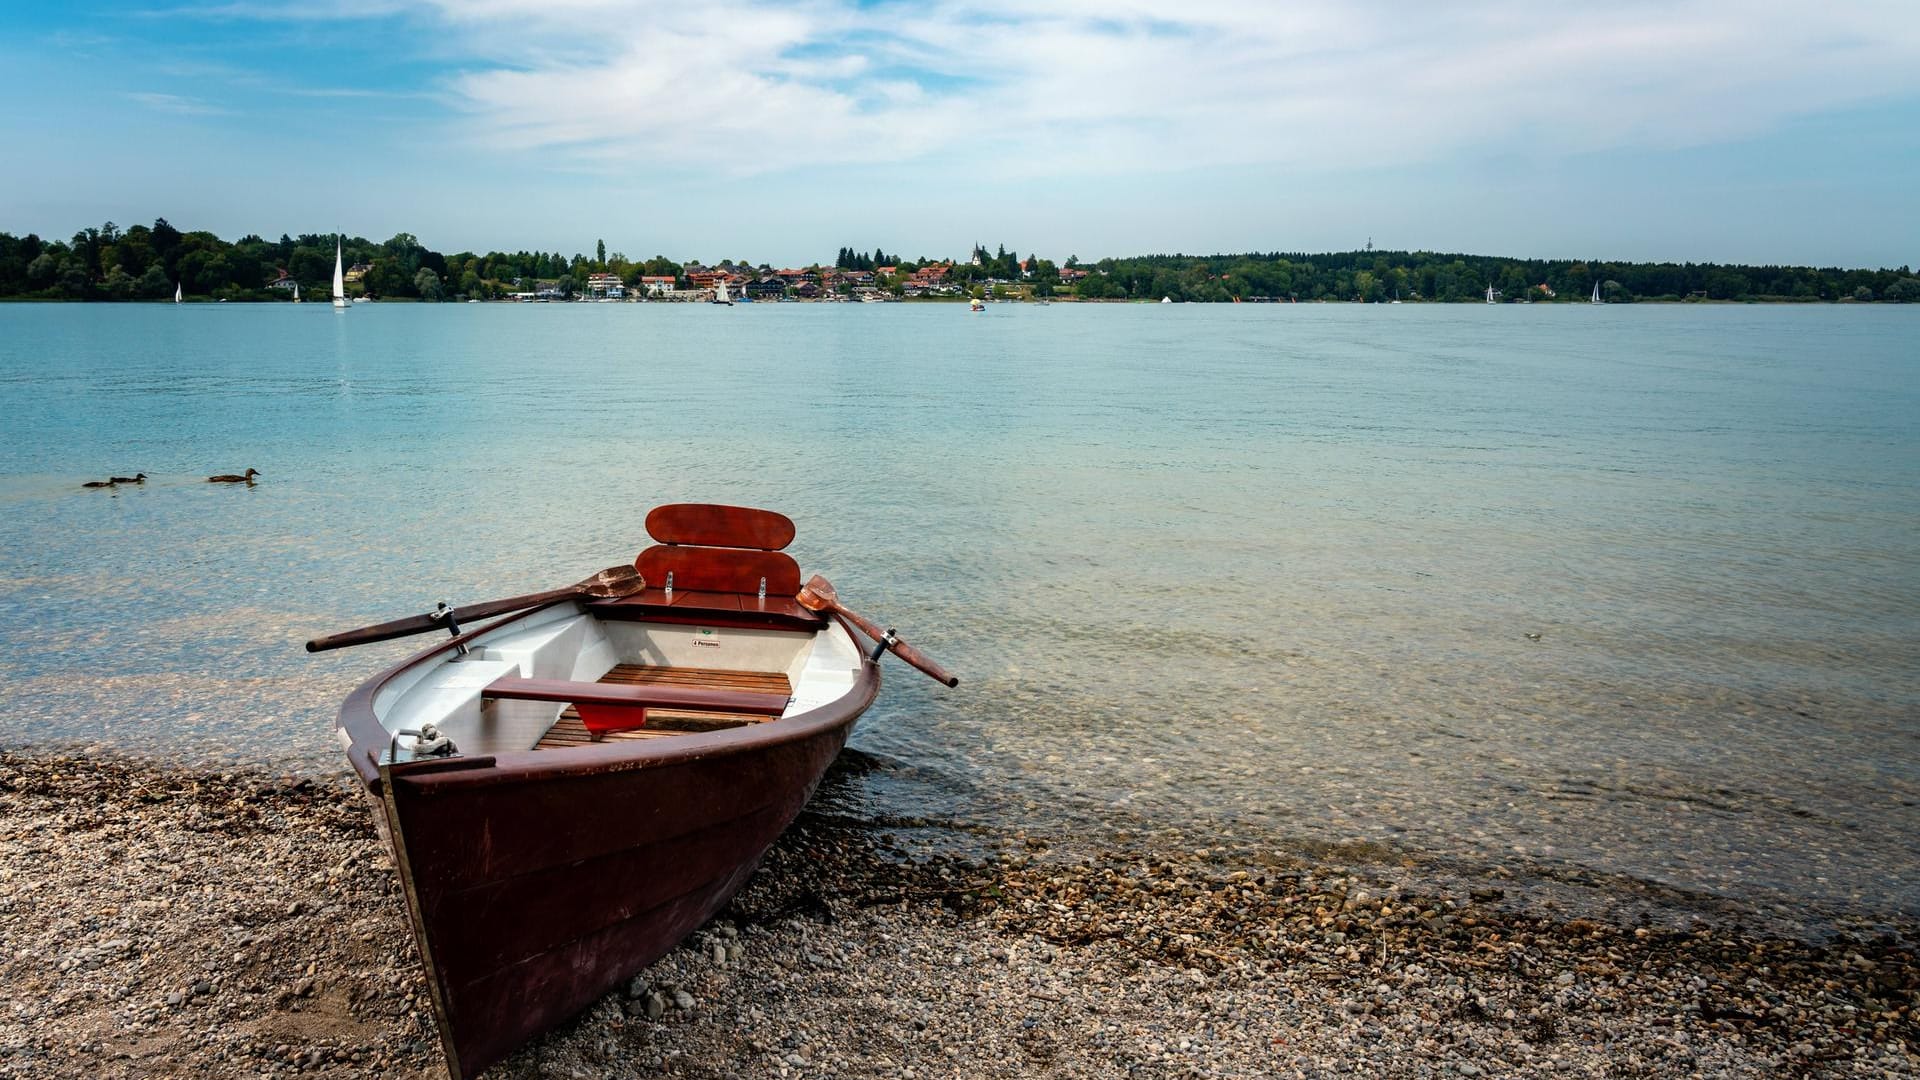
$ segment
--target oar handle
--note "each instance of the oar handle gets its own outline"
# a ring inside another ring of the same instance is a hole
[[[447,613],[431,613],[409,617],[311,640],[304,645],[308,652],[317,652],[377,642],[429,632],[446,626]],[[489,601],[455,608],[450,612],[454,620],[462,623],[491,617],[580,595],[579,586]]]
[[[959,680],[939,665],[911,646],[870,620],[850,610],[835,600],[832,605],[834,610],[852,623],[876,643],[887,642],[887,648],[901,659],[948,687],[957,686]]]
[[[898,657],[949,688],[957,686],[959,679],[919,651],[896,637],[889,649]]]

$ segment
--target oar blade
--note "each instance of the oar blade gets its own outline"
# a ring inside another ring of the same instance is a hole
[[[838,608],[837,594],[831,583],[821,575],[813,575],[801,588],[796,597],[797,602],[808,610],[818,612],[827,612]]]
[[[634,594],[645,588],[646,580],[632,564],[606,568],[579,584],[579,590],[583,595],[596,599],[614,599]]]

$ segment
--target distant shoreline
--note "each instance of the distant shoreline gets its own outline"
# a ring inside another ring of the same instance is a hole
[[[1270,251],[1205,255],[1167,254],[1060,260],[975,244],[966,260],[841,248],[832,262],[780,267],[764,262],[630,258],[599,241],[592,255],[542,251],[441,253],[403,232],[381,243],[332,233],[225,241],[209,232],[179,230],[162,218],[147,226],[85,228],[66,241],[0,233],[0,298],[86,301],[166,301],[181,295],[235,302],[285,301],[298,294],[323,305],[329,298],[442,301],[611,299],[800,301],[869,300],[1056,299],[1062,301],[1515,303],[1755,302],[1759,303],[1920,302],[1920,279],[1911,267],[1861,268],[1529,258],[1375,249],[1320,253]]]
[[[1906,307],[1906,301],[1862,301],[1850,297],[1835,299],[1775,297],[1740,299],[1683,298],[1660,296],[1601,302],[1562,299],[1499,301],[1492,305],[1473,300],[1404,300],[1398,306],[1538,306],[1561,307],[1606,306],[1716,306],[1827,307]],[[121,306],[174,306],[176,302],[168,299],[107,299],[25,296],[0,296],[0,305]],[[863,306],[868,303],[963,306],[969,301],[965,296],[898,298],[874,302],[820,298],[739,302],[741,306],[790,304]],[[1158,306],[1161,301],[1135,298],[1087,298],[1056,296],[1045,298],[995,298],[991,304],[1039,306],[1046,303],[1067,306]],[[1280,306],[1397,306],[1387,301],[1329,300],[1287,300],[1261,298],[1240,300],[1179,300],[1177,304]],[[671,306],[709,306],[712,301],[696,300],[627,299],[607,301],[576,297],[568,300],[538,301],[491,299],[475,302],[492,306],[614,303]],[[296,302],[274,297],[217,298],[192,295],[177,303],[181,306],[216,306],[225,302],[248,306],[295,306]],[[395,297],[367,301],[387,305],[457,305],[467,301],[445,300],[435,301],[414,297]],[[330,307],[329,300],[299,301],[300,306]]]

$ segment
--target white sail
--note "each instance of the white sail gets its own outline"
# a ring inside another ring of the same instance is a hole
[[[721,278],[716,281],[716,302],[726,304],[731,302],[729,296],[727,279]]]
[[[299,292],[298,282],[295,282],[293,286],[293,302],[297,303],[301,302]]]
[[[1600,292],[1600,284],[1596,282],[1593,289],[1591,303],[1596,304],[1601,303]]]
[[[1495,297],[1495,289],[1490,283],[1487,288],[1485,302],[1488,304],[1493,304],[1496,302]]]
[[[183,296],[183,287],[181,283],[177,283],[174,301],[177,304],[182,302]]]
[[[332,285],[332,303],[335,308],[345,308],[344,277],[341,243],[337,237],[336,242],[336,262]]]

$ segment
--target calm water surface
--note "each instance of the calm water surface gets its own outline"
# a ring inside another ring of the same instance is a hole
[[[1724,904],[1806,926],[1912,920],[1920,903],[1920,308],[1337,306],[958,307],[762,305],[726,309],[668,305],[424,306],[0,305],[0,745],[84,746],[333,771],[330,725],[339,698],[408,643],[307,657],[304,638],[427,608],[566,584],[640,550],[644,510],[663,501],[726,501],[779,508],[798,522],[797,559],[966,678],[948,692],[898,666],[852,744],[882,763],[846,796],[872,816],[914,815],[1114,843],[1228,844],[1514,882],[1559,904],[1562,890],[1656,898],[1672,913]],[[82,492],[80,481],[142,470],[144,488]],[[206,485],[200,478],[254,466],[265,475],[253,489]]]

